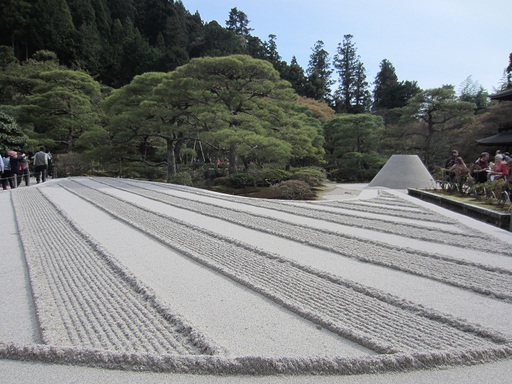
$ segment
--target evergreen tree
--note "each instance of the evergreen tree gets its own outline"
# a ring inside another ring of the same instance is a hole
[[[168,19],[172,13],[173,2],[158,0],[146,0],[142,1],[136,2],[136,18],[130,20],[139,31],[142,36],[146,38],[151,45],[156,44],[158,34],[166,29]]]
[[[242,37],[247,41],[247,38],[252,34],[250,33],[253,29],[248,26],[250,22],[247,15],[243,11],[239,11],[236,7],[230,10],[229,17],[226,21],[226,25],[229,30]]]
[[[79,71],[57,69],[39,73],[38,77],[41,81],[33,90],[32,94],[27,97],[24,103],[18,110],[18,121],[33,128],[33,137],[51,140],[53,147],[65,152],[72,152],[78,139],[87,132],[100,130],[99,123],[99,113],[98,104],[100,100],[100,86],[90,75]]]
[[[368,90],[368,83],[366,80],[366,72],[364,66],[360,60],[360,58],[357,54],[355,45],[352,41],[353,36],[349,34],[344,36],[344,42],[338,44],[337,53],[334,58],[334,66],[338,72],[339,78],[339,87],[336,93],[337,103],[337,108],[338,112],[353,113],[361,113],[368,110],[370,103],[370,93]]]
[[[402,82],[401,81],[400,94],[400,99],[402,102],[402,106],[406,106],[409,101],[413,97],[418,93],[421,92],[421,88],[418,86],[417,81],[411,81],[407,80]]]
[[[382,118],[369,114],[364,113],[356,115],[350,114],[339,114],[324,125],[325,141],[325,147],[332,177],[338,180],[344,180],[359,181],[371,179],[377,173],[382,162],[378,153],[380,142],[380,136],[384,128],[384,122]]]
[[[135,20],[137,9],[136,11],[135,0],[105,0],[107,6],[110,11],[110,16],[113,21],[117,19],[122,20],[130,19]]]
[[[0,112],[0,151],[10,150],[14,150],[19,151],[24,147],[26,141],[23,133],[12,116],[9,115],[2,112]]]
[[[5,46],[0,45],[0,68],[1,70],[5,70],[10,64],[12,64],[16,63],[17,59],[15,58],[14,51],[11,47]]]
[[[224,28],[215,21],[212,21],[204,26],[204,36],[200,39],[196,40],[191,49],[192,56],[198,56],[202,57],[207,56],[216,57],[239,53],[244,50],[242,41],[240,37],[236,35],[230,30]]]
[[[481,111],[487,108],[488,104],[488,94],[486,90],[477,82],[473,81],[471,76],[469,76],[461,84],[459,88],[459,100],[473,103],[477,106],[475,112]]]
[[[254,58],[258,59],[265,60],[266,54],[266,49],[264,45],[264,43],[259,37],[253,36],[249,36],[247,39],[246,45],[244,50],[246,54],[247,54]]]
[[[151,70],[158,65],[159,55],[158,51],[151,46],[129,19],[123,24],[117,20],[114,23],[112,35],[112,50],[110,51],[111,59],[108,61],[113,64],[108,71],[109,78],[107,84],[118,87],[129,83],[134,76]]]
[[[229,158],[229,171],[232,175],[237,172],[237,164],[241,160],[246,167],[252,161],[270,161],[285,164],[292,161],[297,163],[311,159],[320,159],[323,153],[320,142],[320,128],[318,120],[308,117],[304,112],[304,108],[296,103],[296,96],[288,83],[280,79],[279,73],[268,62],[254,59],[246,55],[234,55],[226,57],[195,59],[188,64],[179,68],[171,74],[172,83],[160,85],[155,91],[165,98],[162,105],[174,105],[171,101],[176,99],[177,106],[190,105],[188,111],[193,114],[193,118],[189,119],[189,123],[201,127],[200,137],[210,143],[214,143],[221,156]]]
[[[410,148],[421,154],[423,162],[429,167],[441,162],[448,150],[447,146],[451,146],[452,132],[458,138],[464,123],[474,121],[474,111],[476,107],[475,103],[458,100],[455,94],[454,87],[449,84],[442,87],[423,91],[415,95],[404,108],[400,122],[404,130],[404,136],[408,141]]]
[[[299,65],[295,56],[293,56],[291,61],[289,65],[285,63],[281,71],[281,77],[285,80],[289,81],[297,94],[301,96],[306,96],[306,79],[303,68]]]
[[[29,27],[32,22],[32,17],[31,19],[33,5],[29,1],[19,0],[2,0],[0,3],[0,44],[7,46],[12,47],[14,51],[15,57],[26,60],[34,52],[30,51],[29,42],[30,37],[29,32]]]
[[[377,74],[374,82],[373,105],[374,110],[387,109],[395,108],[400,106],[398,100],[398,94],[399,82],[393,65],[385,58],[380,64],[380,70]]]
[[[30,17],[31,22],[28,28],[29,36],[27,48],[30,55],[39,50],[44,49],[54,51],[60,59],[67,63],[71,62],[78,47],[75,42],[77,37],[77,32],[74,26],[70,10],[65,0],[37,0],[32,4]]]
[[[354,104],[352,108],[352,113],[361,113],[370,111],[371,105],[371,94],[369,90],[369,84],[366,80],[366,70],[362,62],[359,62],[356,68],[356,82],[354,88]]]
[[[0,104],[3,110],[16,117],[16,107],[24,104],[27,98],[34,93],[36,88],[41,85],[42,81],[39,75],[41,72],[52,71],[58,69],[64,69],[64,67],[60,67],[55,53],[50,51],[38,51],[28,60],[22,63],[15,61],[11,61],[5,65],[0,73]],[[10,53],[7,57],[12,59],[12,48]]]
[[[183,140],[183,133],[185,129],[177,125],[177,120],[181,115],[180,111],[167,104],[161,107],[154,101],[153,92],[157,86],[169,77],[168,73],[147,72],[141,75],[135,76],[130,83],[112,92],[103,102],[103,106],[108,114],[108,128],[111,135],[112,149],[112,155],[120,161],[134,161],[145,164],[149,167],[153,167],[162,160],[156,155],[156,146],[164,147],[167,162],[168,176],[172,178],[176,173],[176,160],[178,156],[176,152],[176,145],[179,140]]]
[[[270,62],[271,62],[276,70],[280,71],[281,63],[281,57],[278,52],[277,49],[276,35],[271,34],[268,41],[264,42],[265,52],[266,50],[265,59]]]
[[[325,50],[323,41],[317,41],[313,47],[307,71],[307,77],[305,90],[306,96],[318,100],[323,100],[330,103],[331,99],[331,87],[334,83],[331,77],[332,72],[330,61],[329,53]]]
[[[398,81],[398,77],[396,74],[394,66],[387,60],[383,59],[380,65],[380,70],[377,74],[374,84],[375,84],[373,95],[374,97],[373,104],[373,108],[375,112],[404,107],[413,96],[421,90],[417,85],[417,83],[408,81],[402,82]]]

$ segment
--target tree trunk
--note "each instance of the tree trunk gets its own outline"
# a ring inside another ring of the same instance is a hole
[[[230,175],[233,175],[237,173],[237,149],[238,145],[236,143],[232,143],[230,146],[229,151],[229,156],[228,161],[229,159],[229,165],[228,170]]]
[[[167,145],[167,179],[168,183],[175,175],[176,177],[176,163],[175,150],[176,142],[174,139],[168,138],[166,139]]]
[[[179,155],[181,151],[181,149],[183,145],[183,140],[179,139],[177,139],[174,147],[175,167],[176,173],[181,172],[181,164],[183,164],[183,160]]]

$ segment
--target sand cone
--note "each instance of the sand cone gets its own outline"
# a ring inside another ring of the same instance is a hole
[[[409,188],[426,189],[434,188],[436,183],[434,179],[420,159],[417,155],[392,155],[383,167],[373,179],[368,186],[371,187],[386,187],[392,189],[405,189]]]

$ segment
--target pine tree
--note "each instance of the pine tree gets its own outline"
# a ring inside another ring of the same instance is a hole
[[[272,34],[268,36],[269,40],[265,42],[264,41],[264,45],[266,53],[266,58],[265,59],[273,64],[274,68],[280,71],[281,57],[278,52],[277,49],[276,35]]]
[[[373,106],[374,110],[387,109],[391,109],[400,106],[398,100],[398,94],[399,82],[393,64],[386,59],[384,59],[380,64],[380,70],[377,74],[374,84],[375,84],[373,95],[374,99]]]
[[[230,10],[229,17],[226,21],[226,25],[229,30],[242,37],[246,40],[250,36],[253,29],[249,27],[250,20],[249,20],[247,15],[243,11],[239,11],[236,7]]]
[[[0,45],[9,46],[13,48],[16,57],[20,59],[27,59],[32,52],[29,52],[29,45],[28,45],[30,37],[28,33],[31,22],[31,12],[33,5],[29,1],[17,0],[2,0],[0,3]]]
[[[295,56],[293,56],[291,61],[289,65],[285,63],[282,69],[281,73],[281,77],[286,80],[290,82],[295,92],[301,96],[306,96],[306,92],[305,88],[306,84],[306,79],[303,68],[299,65]]]
[[[338,72],[339,78],[339,87],[336,93],[337,105],[338,112],[353,113],[361,113],[368,110],[370,102],[370,93],[368,90],[368,83],[366,80],[366,72],[364,66],[360,60],[360,56],[356,54],[356,49],[355,45],[352,41],[353,36],[349,34],[344,36],[344,42],[338,44],[337,53],[334,58],[334,66]]]
[[[377,74],[374,84],[375,84],[373,95],[373,107],[374,111],[389,110],[396,108],[403,108],[411,98],[420,91],[420,89],[416,82],[406,81],[399,82],[394,66],[387,59],[383,59],[380,65],[380,70]]]
[[[22,131],[18,126],[13,117],[0,111],[0,151],[11,150],[21,150],[25,144],[25,138]]]
[[[324,48],[324,42],[319,40],[315,44],[312,50],[310,57],[309,65],[307,70],[306,91],[306,96],[318,100],[323,100],[330,103],[331,99],[331,87],[334,83],[331,78],[332,71],[330,61],[329,53]]]

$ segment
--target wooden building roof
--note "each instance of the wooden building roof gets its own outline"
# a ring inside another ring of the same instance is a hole
[[[512,88],[505,90],[489,96],[491,100],[499,100],[506,101],[504,100],[512,101]]]

